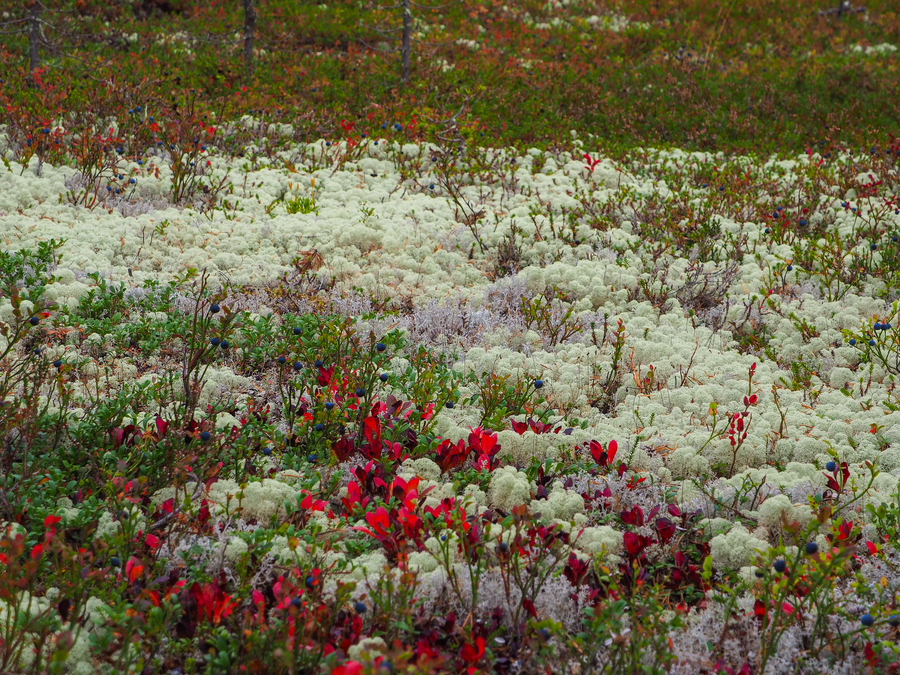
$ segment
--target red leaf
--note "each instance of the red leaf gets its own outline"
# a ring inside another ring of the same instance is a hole
[[[871,541],[866,541],[866,545],[871,555],[876,555],[878,552],[878,547],[876,544]]]
[[[379,418],[375,417],[367,417],[364,421],[364,434],[367,441],[372,445],[381,445],[380,439],[381,433],[381,422]]]
[[[216,625],[229,616],[238,603],[232,600],[232,596],[226,594],[218,583],[211,582],[202,586],[198,583],[194,583],[190,590],[190,595],[196,602],[200,621],[211,621]]]
[[[870,666],[876,666],[880,661],[879,655],[875,653],[871,642],[867,642],[864,648],[864,654],[867,661]]]
[[[761,618],[766,616],[766,609],[764,604],[761,599],[757,599],[754,604],[754,615]]]
[[[343,462],[350,458],[356,449],[353,443],[353,441],[346,436],[342,436],[333,446],[332,448],[339,461]]]
[[[201,525],[205,525],[209,520],[211,516],[209,506],[207,500],[203,499],[201,502],[201,507],[198,514],[197,519],[201,524]]]
[[[483,637],[480,636],[475,639],[475,644],[464,644],[460,651],[460,656],[467,662],[471,664],[477,663],[483,657],[485,650],[485,641]]]
[[[676,531],[676,527],[670,519],[663,517],[656,519],[656,526],[660,536],[660,543],[665,544],[673,537]]]
[[[629,557],[636,558],[652,543],[652,540],[648,537],[631,532],[625,532],[623,541],[626,552]]]
[[[157,428],[157,434],[160,439],[165,436],[168,426],[168,422],[164,421],[158,414],[155,420],[155,424]]]
[[[356,661],[347,661],[344,665],[335,667],[332,671],[332,675],[362,675],[363,671],[362,665]]]
[[[629,511],[625,511],[621,512],[620,517],[625,524],[633,525],[639,527],[644,526],[644,516],[642,510],[639,506],[635,506]]]
[[[578,586],[588,571],[589,567],[588,563],[579,559],[573,551],[569,556],[566,566],[563,573],[573,586]]]
[[[128,561],[125,568],[127,578],[132,585],[140,576],[144,568],[144,567],[136,557],[132,556]]]
[[[522,606],[528,613],[532,618],[537,618],[536,608],[531,600],[526,597],[522,602]]]

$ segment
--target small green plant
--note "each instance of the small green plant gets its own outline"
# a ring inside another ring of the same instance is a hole
[[[287,190],[284,195],[276,199],[266,208],[266,212],[270,215],[277,204],[283,204],[287,212],[292,215],[313,213],[318,216],[319,208],[315,202],[315,179],[311,179],[311,186],[312,194],[308,196],[300,194],[300,185],[289,181]]]
[[[774,547],[760,562],[760,568],[756,575],[760,581],[755,588],[757,596],[753,613],[760,625],[761,645],[758,661],[760,672],[764,672],[769,661],[777,653],[780,642],[787,630],[793,627],[801,627],[808,640],[809,657],[816,658],[824,649],[843,651],[848,649],[854,635],[865,631],[864,625],[849,634],[834,634],[832,617],[849,614],[851,604],[845,594],[834,592],[837,582],[851,572],[854,550],[853,523],[834,518],[829,533],[830,550],[820,552],[815,536],[831,515],[827,507],[823,506],[804,532],[798,524],[785,522],[785,528],[803,543],[791,551],[784,546]],[[866,585],[864,578],[857,574],[856,585],[860,592]]]
[[[566,294],[554,288],[553,297],[549,298],[546,292],[532,298],[522,297],[520,308],[528,328],[534,328],[548,340],[551,347],[566,341],[579,333],[582,329],[580,321],[572,318],[574,307],[570,305],[566,306]]]
[[[183,398],[176,402],[176,419],[186,427],[194,415],[204,383],[204,378],[210,363],[210,357],[223,353],[227,354],[231,346],[229,339],[233,330],[241,327],[238,314],[227,307],[221,307],[218,303],[227,297],[227,287],[211,295],[208,290],[209,273],[204,270],[193,284],[193,305],[186,334],[178,336],[184,341],[184,351],[181,361],[181,377]]]
[[[612,361],[605,376],[603,374],[603,367],[598,365],[593,366],[591,381],[594,393],[590,401],[591,405],[604,413],[609,413],[615,406],[615,398],[622,379],[621,365],[626,336],[624,323],[623,319],[618,319],[616,329],[611,335],[608,331],[608,315],[604,315],[604,320],[602,336],[598,341],[596,329],[596,322],[590,322],[592,344],[599,350],[605,350],[612,336],[611,342],[613,349]]]
[[[858,332],[844,331],[845,340],[859,351],[863,361],[877,364],[883,367],[891,377],[900,377],[900,327],[900,302],[895,300],[885,318],[875,320],[871,327],[863,326]]]
[[[375,208],[362,205],[360,208],[360,212],[361,220],[362,224],[370,224],[374,220]]]
[[[616,580],[616,575],[605,566],[598,563],[593,572],[606,589],[605,597],[584,608],[581,629],[573,635],[562,637],[568,655],[579,664],[581,673],[588,674],[636,672],[663,675],[676,658],[670,649],[665,635],[684,626],[684,622],[680,613],[667,608],[665,589],[655,584],[643,585],[630,594]],[[628,615],[634,620],[625,620]]]
[[[478,426],[499,430],[505,428],[507,417],[531,412],[540,416],[535,407],[545,401],[537,392],[544,386],[543,380],[526,380],[515,378],[510,374],[501,375],[491,372],[481,374],[471,373],[470,384],[478,390],[462,404],[467,405],[478,405],[482,408],[481,419]]]

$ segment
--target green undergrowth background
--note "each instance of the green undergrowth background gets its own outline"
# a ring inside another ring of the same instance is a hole
[[[228,116],[249,111],[298,126],[307,139],[340,136],[342,120],[355,122],[354,132],[391,133],[413,140],[438,140],[452,115],[471,143],[545,148],[568,143],[573,129],[583,138],[595,133],[597,147],[616,154],[637,146],[677,147],[687,150],[793,155],[829,139],[855,147],[885,144],[897,132],[900,52],[865,54],[866,46],[900,45],[900,11],[892,0],[870,0],[864,12],[819,14],[836,3],[755,0],[711,3],[701,0],[627,0],[607,3],[468,0],[412,6],[414,37],[409,84],[401,81],[399,34],[402,10],[378,2],[339,0],[317,3],[294,0],[257,0],[256,55],[253,74],[248,76],[242,59],[243,11],[241,0],[134,0],[117,4],[92,0],[45,2],[40,78],[66,91],[64,102],[49,100],[46,90],[29,85],[27,18],[29,3],[2,1],[2,121],[9,106],[28,106],[50,118],[64,109],[103,112],[104,102],[175,100],[191,94]],[[632,23],[609,29],[617,15]]]

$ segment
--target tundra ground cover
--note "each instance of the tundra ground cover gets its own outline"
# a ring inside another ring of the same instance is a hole
[[[54,109],[62,82],[47,77],[35,88],[9,88],[0,177],[0,329],[2,469],[0,561],[0,665],[11,672],[546,672],[805,673],[896,670],[900,448],[897,168],[900,144],[887,133],[859,148],[823,124],[808,151],[769,156],[637,147],[611,154],[600,152],[606,140],[568,127],[544,148],[483,142],[475,125],[430,135],[395,118],[363,129],[348,120],[326,138],[270,108],[240,115],[189,89],[165,100],[111,85],[92,113]]]

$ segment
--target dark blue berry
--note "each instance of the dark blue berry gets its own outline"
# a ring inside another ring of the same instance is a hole
[[[815,542],[809,542],[805,548],[807,555],[815,555],[818,551],[818,544]]]
[[[293,363],[293,368],[295,371],[299,371],[303,368],[303,364],[302,363],[298,361]]]
[[[832,461],[829,461],[826,465],[826,470],[830,472],[833,472],[837,470],[837,466],[836,462]]]
[[[324,429],[324,424],[320,423],[317,423],[315,426],[315,430],[318,432],[322,432]]]
[[[302,329],[299,327],[295,327],[293,330],[294,335],[296,335],[298,336],[302,334]]]
[[[215,314],[219,312],[221,307],[217,304],[212,304],[210,308],[211,313]]]
[[[889,618],[888,622],[890,626],[895,627],[896,627],[900,626],[900,618],[896,615],[891,615]]]
[[[286,363],[286,357],[282,356],[280,356],[277,358],[277,362],[282,365]]]
[[[314,366],[317,368],[322,368],[323,366],[323,362],[320,360],[315,360],[314,362]]]
[[[357,397],[361,398],[365,396],[366,392],[364,388],[360,387],[361,388],[357,388],[355,393]]]
[[[755,571],[755,576],[758,578],[763,578],[765,574],[763,570],[758,568]]]
[[[221,348],[224,349],[228,349],[230,345],[228,341],[226,340],[222,340],[220,344]]]
[[[63,364],[63,361],[59,360],[57,360],[53,362],[53,365],[58,368],[61,368]]]
[[[368,609],[365,603],[361,601],[357,601],[354,605],[354,610],[359,614],[364,614]]]
[[[316,454],[310,454],[307,459],[309,463],[313,463],[317,462],[317,458],[318,459]]]
[[[875,624],[875,620],[873,616],[869,614],[864,614],[861,618],[861,622],[863,626],[870,627]]]
[[[541,380],[536,380],[535,379],[534,384],[535,389],[539,389],[543,387],[544,385],[543,381]]]
[[[849,344],[852,346],[856,345],[857,341],[854,337],[849,340]]]
[[[267,446],[262,449],[263,454],[266,456],[270,456],[272,453],[272,448],[268,446]]]
[[[219,346],[221,342],[221,339],[217,337],[213,337],[215,338],[211,338],[210,343],[214,346]]]
[[[786,269],[788,272],[792,271],[793,268],[791,264],[789,264],[786,268]]]
[[[39,317],[35,316],[34,316],[29,319],[29,321],[32,326],[36,326],[38,325],[40,321]]]
[[[774,563],[774,567],[775,571],[780,573],[784,573],[787,567],[787,562],[783,559],[779,559]]]
[[[446,403],[446,407],[451,409],[454,408],[455,403],[451,400],[448,400]]]
[[[203,431],[200,435],[200,439],[205,442],[210,440],[212,435],[209,431]]]
[[[376,344],[376,350],[379,352],[384,352],[386,348],[386,344],[380,342]]]
[[[334,402],[330,401],[329,401],[325,403],[325,406],[326,410],[331,411],[334,407],[335,406]]]
[[[115,556],[111,558],[110,563],[112,567],[118,567],[122,564],[119,558]]]
[[[389,377],[388,373],[382,373],[379,377],[379,379],[383,382],[387,382],[389,378]]]

